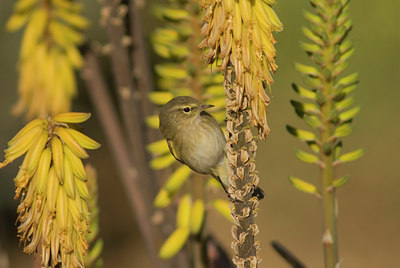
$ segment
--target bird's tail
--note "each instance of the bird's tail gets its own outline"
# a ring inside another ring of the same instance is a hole
[[[264,198],[264,192],[260,187],[256,186],[256,188],[255,188],[252,196],[255,197],[259,198],[257,199],[260,200]]]
[[[258,186],[256,186],[253,192],[252,197],[257,197],[259,201],[260,200],[264,198],[264,191]],[[230,196],[230,195],[227,189],[228,187],[223,182],[220,177],[216,177],[216,178],[221,184],[223,188],[228,196],[229,198]]]

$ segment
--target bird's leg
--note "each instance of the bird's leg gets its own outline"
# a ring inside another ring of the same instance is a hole
[[[226,187],[223,183],[219,176],[217,177],[216,177],[218,181],[219,181],[227,195],[228,199],[232,201],[233,199],[229,193]]]

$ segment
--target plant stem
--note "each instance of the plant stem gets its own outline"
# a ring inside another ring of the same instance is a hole
[[[326,268],[333,268],[337,266],[338,260],[338,247],[337,236],[336,217],[335,192],[334,188],[329,186],[332,184],[333,178],[332,157],[326,156],[323,162],[324,162],[326,166],[322,173],[322,193],[323,219],[323,241],[325,265]]]
[[[143,127],[141,109],[136,109],[137,104],[134,99],[134,97],[137,91],[133,82],[131,72],[132,68],[128,51],[126,45],[123,44],[123,38],[125,34],[124,21],[124,14],[120,12],[121,8],[119,1],[105,0],[103,4],[104,13],[102,12],[109,41],[111,46],[111,50],[110,54],[113,74],[115,79],[115,88],[119,101],[123,121],[130,147],[130,152],[134,160],[137,164],[136,166],[138,170],[141,182],[145,186],[149,199],[146,203],[149,210],[152,209],[151,200],[155,195],[157,191],[156,183],[153,174],[148,167],[148,163],[149,157],[146,152],[145,147],[146,138],[143,131]]]
[[[141,119],[143,126],[145,116],[149,116],[155,113],[155,106],[151,104],[147,97],[148,93],[154,91],[154,84],[149,63],[149,58],[143,31],[143,26],[141,17],[141,13],[143,13],[143,8],[144,2],[137,0],[129,0],[129,22],[132,41],[132,50],[131,54],[132,60],[134,79],[136,83],[138,92],[141,93],[133,96],[140,105],[138,105],[137,109],[141,108],[141,112],[144,117]],[[150,128],[146,128],[145,131],[148,141],[154,141],[160,137],[160,133]]]
[[[136,168],[137,164],[132,164],[121,126],[120,126],[116,111],[111,102],[111,98],[109,95],[100,71],[97,59],[93,52],[88,51],[85,56],[85,60],[86,64],[84,72],[84,78],[86,81],[89,93],[96,109],[105,134],[109,141],[111,152],[115,161],[116,166],[127,193],[133,213],[136,217],[137,222],[153,263],[154,267],[166,267],[166,265],[159,260],[153,240],[154,233],[151,228],[151,224],[148,213],[146,209],[146,202],[143,195],[142,187],[139,182],[138,173]]]
[[[259,242],[255,242],[255,236],[258,232],[258,228],[255,222],[256,210],[259,204],[258,199],[252,197],[254,183],[257,183],[254,160],[256,148],[256,144],[254,140],[249,119],[251,118],[247,97],[243,97],[243,101],[237,108],[236,95],[236,91],[240,90],[240,86],[234,80],[235,72],[229,66],[225,76],[224,86],[226,91],[227,123],[227,131],[230,133],[227,141],[227,156],[229,160],[230,177],[229,180],[231,185],[228,190],[231,198],[231,207],[232,217],[235,224],[232,228],[232,233],[233,237],[232,248],[236,254],[233,258],[233,263],[238,267],[252,268],[257,267],[259,260],[257,257],[257,252],[260,248]]]
[[[323,215],[323,240],[325,268],[335,268],[339,261],[338,250],[336,218],[336,205],[335,188],[331,186],[334,179],[334,172],[333,163],[334,159],[333,148],[331,137],[333,133],[332,112],[334,106],[332,98],[333,86],[332,72],[334,67],[331,59],[334,46],[331,42],[333,31],[329,20],[335,16],[332,12],[332,8],[327,8],[327,15],[328,20],[325,24],[325,31],[328,36],[328,40],[326,40],[322,55],[325,63],[320,65],[322,75],[321,80],[323,87],[321,91],[324,101],[320,104],[322,124],[320,134],[322,147],[320,156],[323,163],[321,170],[321,191]],[[327,4],[332,5],[331,1],[327,0]]]
[[[323,215],[323,240],[325,268],[334,268],[338,262],[339,257],[338,256],[337,230],[336,223],[336,205],[335,188],[331,186],[334,179],[334,175],[332,145],[330,139],[332,132],[332,124],[329,119],[330,119],[332,107],[332,101],[329,97],[333,85],[327,82],[325,77],[323,93],[326,98],[326,102],[321,106],[321,110],[323,118],[323,126],[321,130],[321,145],[322,143],[321,157],[323,164],[321,171],[321,191]]]
[[[338,247],[337,238],[336,215],[336,211],[335,188],[331,186],[334,179],[333,160],[333,156],[332,152],[328,154],[323,148],[321,151],[321,158],[324,165],[321,169],[321,191],[323,215],[323,242],[324,254],[325,268],[334,268],[338,262]],[[330,115],[331,107],[330,101],[327,101],[324,106],[321,107],[323,116],[327,119],[323,124],[323,128],[321,131],[321,144],[330,144],[329,139],[331,135],[331,124],[328,119]],[[324,89],[329,92],[329,87]]]

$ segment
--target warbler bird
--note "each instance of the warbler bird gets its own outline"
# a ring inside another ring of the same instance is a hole
[[[201,102],[194,98],[187,96],[180,96],[171,100],[160,109],[159,118],[160,123],[159,128],[161,132],[166,139],[171,154],[180,162],[186,165],[198,173],[210,175],[219,180],[229,197],[228,188],[230,186],[228,178],[229,177],[226,150],[226,141],[224,135],[215,118],[205,110],[213,106]],[[254,190],[253,195],[260,199],[264,197],[263,191],[258,186]]]

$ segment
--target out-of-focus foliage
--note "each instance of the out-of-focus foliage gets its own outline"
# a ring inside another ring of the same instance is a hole
[[[156,6],[154,10],[155,15],[165,24],[153,32],[151,39],[154,51],[165,60],[155,66],[155,71],[158,76],[157,83],[159,90],[150,93],[149,98],[154,104],[163,105],[176,96],[191,96],[215,106],[208,111],[222,124],[225,118],[225,99],[222,74],[218,71],[216,66],[205,68],[200,50],[198,46],[201,39],[200,34],[201,16],[198,9],[198,3],[194,1],[170,1],[167,6]],[[207,211],[206,209],[208,202],[203,192],[203,198],[197,198],[193,204],[191,194],[187,194],[180,199],[177,217],[177,228],[164,243],[159,253],[160,257],[167,259],[173,257],[185,244],[190,235],[195,236],[201,234]],[[155,208],[163,208],[169,205],[176,195],[192,176],[194,172],[187,166],[178,164],[170,152],[165,139],[151,143],[146,147],[154,157],[150,164],[153,169],[163,169],[174,165],[174,170],[160,190],[154,201]],[[150,127],[158,128],[158,116],[155,115],[146,119]],[[223,206],[229,211],[228,202],[219,203],[218,209]],[[222,189],[218,184],[212,183],[207,184],[207,179],[203,184]]]
[[[324,262],[326,268],[334,268],[340,264],[337,229],[337,209],[336,188],[342,186],[348,182],[348,176],[335,179],[335,167],[342,163],[355,160],[362,156],[364,149],[359,149],[349,153],[342,153],[342,138],[347,136],[353,132],[352,120],[358,114],[360,106],[352,107],[354,100],[352,94],[358,82],[358,73],[342,76],[349,64],[349,60],[354,51],[352,41],[346,38],[352,27],[352,22],[349,16],[349,0],[336,0],[332,1],[316,0],[310,0],[314,12],[304,12],[304,16],[309,23],[309,27],[303,27],[303,34],[310,40],[300,44],[314,64],[310,65],[296,63],[295,68],[304,78],[306,86],[302,87],[293,83],[293,88],[303,100],[299,101],[292,100],[291,103],[296,113],[310,127],[311,131],[287,126],[287,131],[310,146],[312,153],[296,149],[295,154],[297,158],[306,163],[317,165],[320,169],[320,187],[296,177],[290,176],[290,181],[295,188],[303,192],[315,195],[321,199],[323,228],[322,243],[324,251]]]
[[[19,115],[26,111],[26,118],[30,119],[45,116],[49,113],[56,114],[70,111],[72,97],[76,96],[76,79],[74,71],[82,67],[83,60],[78,48],[86,39],[82,33],[88,26],[89,22],[81,13],[83,6],[79,2],[64,0],[19,0],[14,7],[14,12],[9,19],[6,26],[7,31],[17,31],[26,25],[23,35],[20,51],[20,57],[18,66],[19,76],[19,99],[12,112]]]
[[[90,164],[86,164],[85,167],[86,172],[88,181],[87,182],[87,186],[89,191],[90,199],[86,200],[87,205],[90,212],[90,221],[89,219],[90,228],[89,226],[90,232],[86,236],[86,240],[89,246],[88,254],[84,257],[84,261],[85,267],[94,268],[103,267],[103,261],[101,255],[103,248],[103,240],[99,236],[100,229],[99,228],[99,218],[98,195],[97,172],[95,168]]]
[[[320,1],[312,1],[315,13],[304,12],[305,17],[309,23],[309,28],[303,26],[303,32],[310,42],[302,42],[301,46],[316,66],[306,65],[296,62],[295,67],[304,77],[306,87],[295,84],[292,85],[293,89],[302,99],[301,101],[294,100],[290,101],[297,115],[310,127],[311,131],[287,126],[288,132],[309,145],[312,153],[296,149],[295,154],[297,158],[304,162],[318,165],[324,169],[323,156],[332,157],[333,165],[337,166],[338,164],[355,160],[362,156],[364,150],[360,149],[343,154],[341,138],[348,136],[353,130],[352,121],[360,110],[359,106],[352,107],[354,100],[352,94],[358,83],[358,73],[342,76],[349,63],[349,59],[354,52],[354,48],[351,40],[346,38],[352,27],[352,22],[349,18],[349,0],[342,0],[329,5]],[[290,181],[297,189],[309,193],[318,193],[317,187],[298,178],[290,177]],[[334,14],[335,19],[328,21],[328,14]],[[335,186],[344,185],[343,181]]]

